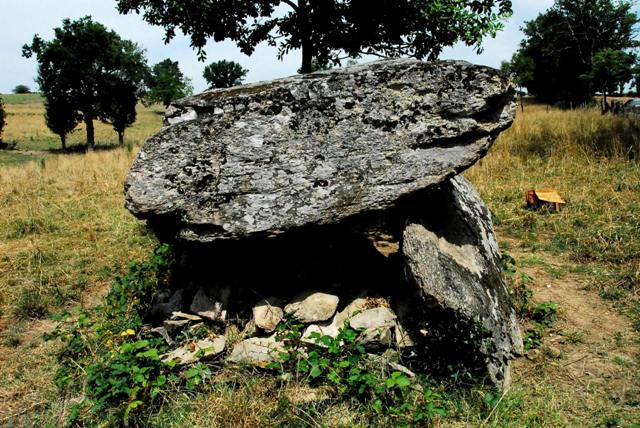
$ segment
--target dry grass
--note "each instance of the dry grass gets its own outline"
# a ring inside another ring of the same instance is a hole
[[[7,143],[16,145],[16,151],[0,152],[0,165],[4,164],[19,163],[41,157],[47,152],[60,150],[61,146],[60,139],[47,128],[44,119],[44,108],[41,98],[36,94],[22,96],[10,95],[3,96],[6,102],[7,124],[3,134],[3,140]],[[161,123],[162,107],[154,106],[147,108],[139,105],[138,112],[138,120],[134,126],[126,131],[125,144],[138,144],[156,132]],[[96,144],[102,148],[116,147],[118,143],[117,136],[110,125],[95,121]],[[85,126],[81,123],[68,137],[67,144],[70,149],[84,145],[86,141]]]
[[[448,406],[449,416],[435,422],[435,426],[518,426],[541,427],[574,426],[630,426],[640,419],[639,342],[631,321],[613,308],[614,303],[632,315],[637,302],[640,248],[640,165],[629,158],[629,146],[637,150],[638,129],[635,123],[623,118],[602,115],[596,110],[567,112],[536,105],[527,107],[486,158],[467,173],[492,209],[503,246],[520,262],[520,270],[532,277],[535,300],[556,299],[561,305],[561,322],[544,341],[543,349],[558,347],[561,356],[552,356],[543,351],[531,360],[524,358],[515,364],[513,387],[492,413],[482,390],[452,393]],[[52,381],[54,344],[43,342],[40,334],[51,327],[50,314],[70,306],[95,304],[113,279],[131,261],[143,258],[154,246],[154,239],[122,206],[122,182],[135,153],[122,149],[78,155],[48,155],[45,162],[33,162],[0,170],[0,426],[60,426],[70,397],[58,397]],[[203,426],[368,426],[371,409],[352,403],[338,403],[330,399],[304,400],[312,393],[294,384],[282,385],[273,378],[228,372],[196,397],[177,393],[148,424],[155,426]],[[23,149],[47,138],[38,106],[23,104],[10,106],[10,111],[20,116],[9,116],[9,134]],[[525,211],[523,191],[537,187],[555,187],[568,201],[566,209],[557,215]],[[159,117],[152,112],[142,111],[143,121],[128,133],[136,144],[159,127]],[[108,128],[102,128],[100,141],[115,141]],[[604,300],[588,287],[613,300]]]

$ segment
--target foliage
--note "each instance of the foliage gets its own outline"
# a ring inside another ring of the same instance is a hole
[[[161,103],[167,108],[172,101],[191,95],[193,90],[190,79],[183,75],[178,62],[167,58],[163,61],[153,66],[149,74],[147,82],[148,90],[146,100],[151,103]]]
[[[67,94],[52,90],[48,94],[44,104],[45,106],[45,122],[47,126],[52,132],[60,137],[63,151],[67,149],[66,142],[67,135],[73,131],[82,119],[82,115],[73,109],[71,100],[69,100]]]
[[[626,83],[630,81],[633,77],[636,59],[634,55],[620,50],[607,49],[600,50],[594,57],[592,63],[592,69],[582,77],[590,82],[593,88],[597,88],[604,96],[604,110],[607,111],[607,95],[620,90],[621,93]]]
[[[362,332],[352,329],[347,320],[335,338],[315,332],[308,337],[318,345],[307,352],[301,340],[304,326],[288,316],[278,327],[276,337],[283,345],[284,351],[279,354],[279,361],[271,364],[270,368],[285,373],[290,373],[315,385],[320,384],[330,385],[343,398],[354,399],[367,404],[378,414],[392,415],[398,421],[404,423],[425,423],[437,416],[446,415],[442,402],[442,397],[428,382],[418,388],[405,372],[395,371],[387,374],[379,365],[372,361],[360,340]]]
[[[23,46],[23,55],[28,58],[35,55],[38,62],[38,84],[46,99],[52,98],[51,104],[59,104],[58,100],[64,99],[68,106],[63,116],[65,120],[54,122],[57,124],[70,125],[72,116],[70,112],[81,112],[86,126],[87,144],[91,149],[95,144],[93,119],[100,119],[111,122],[119,132],[131,123],[132,117],[131,109],[132,99],[140,97],[143,91],[143,82],[146,71],[144,53],[135,43],[125,40],[99,23],[92,21],[91,17],[85,17],[75,21],[64,19],[62,27],[54,29],[55,37],[50,41],[46,41],[36,34],[31,45]],[[56,126],[58,135],[66,126]]]
[[[531,59],[535,64],[533,78],[526,83],[527,90],[546,103],[580,103],[589,101],[594,92],[591,82],[581,77],[591,72],[595,55],[604,49],[623,51],[637,47],[639,43],[634,36],[639,17],[632,11],[633,2],[624,0],[556,0],[554,6],[523,27],[525,38],[517,55]]]
[[[60,338],[65,344],[58,356],[60,367],[56,375],[56,383],[61,390],[79,392],[86,398],[71,412],[71,421],[75,423],[77,418],[88,419],[104,413],[120,420],[128,421],[144,408],[157,402],[169,384],[178,384],[180,380],[172,363],[162,363],[160,355],[168,350],[164,340],[141,330],[144,319],[148,312],[151,292],[162,285],[170,269],[172,256],[169,246],[160,245],[148,261],[131,264],[128,274],[116,280],[102,307],[78,313],[73,317],[69,314],[64,315],[61,323],[49,338]],[[210,374],[206,368],[196,367],[185,374],[187,388],[194,387]]]
[[[20,84],[15,87],[12,92],[15,94],[29,94],[31,93],[31,89],[26,85]]]
[[[243,80],[248,72],[248,70],[243,69],[241,65],[233,61],[219,60],[221,61],[214,62],[205,67],[203,74],[203,76],[211,88],[226,88],[242,84]]]
[[[386,56],[405,56],[437,58],[444,46],[450,46],[460,41],[478,47],[485,36],[492,36],[502,28],[502,19],[511,14],[511,0],[400,0],[342,0],[320,1],[298,0],[239,1],[233,2],[218,0],[204,2],[197,0],[180,1],[170,0],[117,0],[120,13],[140,12],[148,23],[165,27],[167,41],[174,37],[178,29],[191,37],[191,45],[198,49],[200,58],[205,58],[204,48],[209,38],[219,41],[230,40],[236,43],[244,54],[251,55],[258,44],[265,42],[278,47],[280,59],[291,50],[302,49],[302,73],[311,72],[313,58],[323,64],[328,62],[339,63],[342,55],[353,58],[363,54]]]

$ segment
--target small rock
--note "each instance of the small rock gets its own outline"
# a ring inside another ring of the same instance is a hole
[[[151,331],[161,335],[164,339],[168,345],[173,345],[174,341],[173,340],[169,335],[167,329],[164,327],[157,327],[151,330]]]
[[[171,318],[171,320],[179,320],[198,321],[202,321],[202,318],[199,316],[185,313],[181,312],[173,312]]]
[[[276,340],[275,335],[265,338],[249,338],[239,343],[235,346],[227,360],[233,363],[249,364],[264,368],[270,363],[276,361],[278,357],[278,353],[283,351],[281,343]]]
[[[307,327],[302,336],[301,341],[308,344],[324,347],[324,345],[320,344],[314,339],[311,338],[311,334],[318,333],[322,336],[329,336],[333,338],[337,337],[339,333],[339,328],[336,322],[337,315],[331,322],[323,325],[313,324]]]
[[[163,324],[168,333],[172,334],[182,329],[189,324],[190,320],[165,320]]]
[[[284,313],[281,307],[279,307],[280,303],[278,299],[272,298],[271,298],[260,301],[253,309],[253,319],[256,326],[268,333],[274,332],[284,315]]]
[[[284,310],[285,313],[290,314],[297,320],[303,323],[309,323],[327,321],[335,314],[338,304],[339,298],[334,295],[317,292],[307,295],[298,297],[295,301],[287,305]]]
[[[384,307],[379,307],[370,309],[369,309],[357,314],[350,319],[350,324],[353,329],[365,329],[390,328],[395,326],[396,316],[391,309]]]
[[[415,343],[406,330],[397,320],[395,326],[395,330],[394,334],[396,342],[396,345],[400,348],[414,347]]]
[[[180,365],[190,364],[199,360],[217,355],[224,351],[226,344],[226,340],[224,336],[219,336],[212,339],[208,338],[197,342],[192,342],[182,346],[169,353],[162,356],[162,361],[166,363],[169,362],[174,362]]]
[[[343,328],[345,322],[351,318],[358,312],[362,312],[366,307],[369,301],[365,298],[357,298],[353,301],[344,309],[336,315],[335,323],[337,324],[338,328]]]
[[[383,307],[369,309],[357,314],[351,318],[349,322],[352,328],[358,330],[364,329],[359,339],[362,344],[372,346],[382,345],[389,346],[393,344],[393,333],[392,329],[396,326],[396,316],[390,308]]]
[[[200,316],[213,321],[224,321],[226,318],[226,310],[223,309],[223,304],[212,299],[206,294],[201,287],[195,295],[191,305],[190,310]]]

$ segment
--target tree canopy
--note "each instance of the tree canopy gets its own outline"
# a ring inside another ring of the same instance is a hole
[[[13,90],[13,93],[16,94],[27,94],[31,93],[31,89],[27,85],[19,84],[21,85],[17,85]]]
[[[221,60],[220,61],[214,62],[205,67],[203,74],[203,76],[211,88],[226,88],[242,84],[244,78],[249,71],[241,67],[241,65],[233,61]]]
[[[162,103],[166,108],[173,101],[193,94],[193,88],[191,84],[191,80],[184,76],[179,67],[179,63],[170,59],[166,59],[152,67],[147,80],[148,92],[146,98],[147,101],[153,103]]]
[[[54,29],[54,38],[49,42],[35,35],[31,45],[23,46],[23,55],[28,58],[35,54],[38,62],[38,76],[37,81],[41,90],[51,106],[58,105],[63,101],[68,104],[63,122],[67,125],[71,123],[72,111],[81,113],[86,126],[87,144],[91,149],[95,144],[94,127],[93,122],[95,118],[113,123],[115,128],[122,129],[122,123],[131,124],[131,114],[135,121],[135,108],[131,111],[132,99],[142,96],[147,69],[144,53],[135,43],[122,39],[118,34],[87,17],[73,21],[65,19],[61,27]],[[56,127],[58,131],[64,130],[66,126]],[[50,111],[48,116],[53,117],[57,115]]]
[[[410,56],[418,58],[436,58],[445,47],[460,41],[479,48],[483,38],[488,35],[492,36],[502,28],[502,20],[511,14],[512,0],[240,0],[117,0],[120,13],[141,13],[146,22],[164,27],[166,41],[172,39],[178,29],[190,36],[192,46],[197,49],[202,60],[205,56],[204,47],[209,39],[234,41],[246,55],[250,55],[259,43],[266,42],[279,48],[279,58],[294,49],[302,49],[301,73],[311,72],[313,59],[322,63],[339,63],[341,58],[369,54],[383,56]]]
[[[633,4],[628,1],[600,0],[556,0],[554,6],[524,26],[525,39],[522,41],[519,55],[531,59],[535,65],[532,78],[524,85],[543,102],[579,103],[589,101],[597,88],[592,80],[582,78],[592,71],[593,61],[597,54],[604,49],[610,49],[616,51],[626,51],[640,46],[636,36],[637,15],[631,10]]]

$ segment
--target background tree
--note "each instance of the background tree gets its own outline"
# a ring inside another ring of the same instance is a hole
[[[193,91],[191,80],[184,76],[179,67],[179,63],[170,59],[166,59],[152,67],[147,80],[148,91],[146,100],[151,103],[161,103],[167,108],[172,101],[192,95]]]
[[[109,119],[108,103],[106,102],[115,80],[119,79],[140,84],[141,80],[137,74],[133,77],[129,74],[132,69],[139,70],[144,64],[137,64],[144,59],[144,52],[131,42],[123,41],[117,33],[108,30],[101,24],[92,21],[91,17],[85,17],[75,21],[64,19],[62,27],[54,29],[55,37],[50,41],[45,41],[36,34],[31,45],[23,46],[23,55],[28,58],[35,54],[38,61],[38,82],[44,96],[48,98],[50,94],[66,94],[73,110],[81,112],[86,126],[87,144],[90,150],[95,144],[94,119]],[[132,90],[135,85],[121,85]],[[130,65],[135,62],[135,67]]]
[[[4,103],[2,98],[0,95],[0,147],[3,143],[2,142],[3,130],[6,122],[5,121],[5,117],[6,115],[4,107]]]
[[[526,86],[529,92],[536,95],[541,101],[552,103],[561,102],[565,104],[588,102],[592,99],[594,89],[589,81],[581,77],[591,72],[593,59],[600,50],[607,49],[624,51],[636,48],[639,44],[635,37],[638,17],[631,9],[633,4],[628,1],[600,0],[556,0],[554,6],[524,26],[525,39],[521,43],[520,55],[533,59],[535,66],[533,78]]]
[[[100,103],[100,116],[102,121],[111,124],[118,135],[119,145],[123,146],[124,142],[125,129],[135,123],[137,116],[136,108],[138,101],[147,95],[145,83],[148,79],[149,72],[144,54],[137,44],[127,40],[122,40],[120,45],[121,49],[117,56],[117,72],[110,75],[104,82],[104,89]]]
[[[311,72],[314,58],[322,64],[330,62],[338,64],[341,58],[369,54],[383,56],[410,56],[418,58],[436,58],[445,46],[450,46],[459,41],[479,47],[483,37],[495,34],[502,26],[502,19],[511,14],[512,0],[255,0],[225,0],[117,0],[120,13],[140,12],[148,23],[165,27],[167,41],[174,37],[178,29],[191,36],[191,44],[197,49],[202,60],[205,56],[203,49],[210,37],[215,41],[232,40],[249,56],[260,42],[266,42],[279,48],[279,58],[295,49],[302,49],[301,73]]]
[[[205,67],[203,74],[203,76],[208,83],[210,88],[226,88],[242,84],[244,78],[249,71],[241,67],[241,65],[233,61],[219,60],[221,61],[214,62]]]
[[[18,85],[13,89],[13,93],[16,94],[29,94],[31,93],[31,89],[26,85],[24,85],[20,84],[22,85]]]
[[[623,51],[610,49],[603,49],[594,56],[592,63],[592,70],[583,77],[595,88],[603,94],[603,112],[608,111],[609,107],[607,100],[607,96],[625,86],[633,77],[634,70],[636,59],[634,55]]]
[[[63,151],[67,151],[66,140],[67,135],[75,129],[78,124],[82,121],[82,115],[74,110],[71,102],[64,93],[59,94],[50,92],[45,100],[45,121],[48,128],[60,138]]]
[[[510,61],[504,61],[501,66],[502,70],[509,74],[519,88],[521,109],[524,111],[523,93],[526,86],[530,84],[534,77],[535,65],[534,61],[530,58],[525,56],[519,52],[515,52]]]

